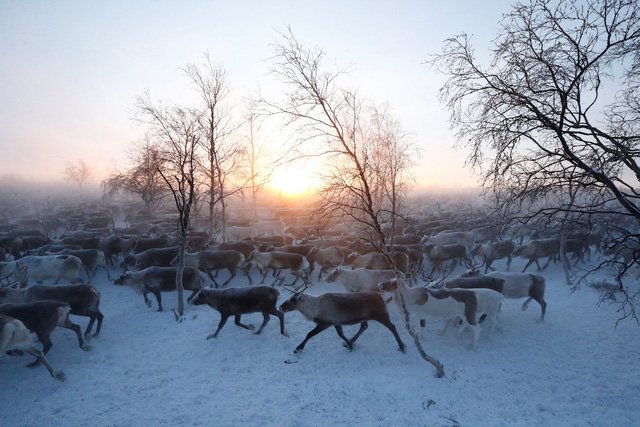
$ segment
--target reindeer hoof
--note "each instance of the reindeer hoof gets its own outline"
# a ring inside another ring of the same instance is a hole
[[[62,382],[63,382],[66,380],[66,376],[63,371],[59,371],[54,373],[53,377]]]
[[[151,301],[146,301],[146,303],[147,307],[151,308],[152,304]]]
[[[252,324],[247,324],[247,329],[250,330],[255,330],[255,326]]]
[[[89,345],[85,344],[81,346],[81,349],[85,351],[91,351],[92,347]]]
[[[347,343],[349,344],[345,343],[343,344],[344,346],[345,347],[349,349],[349,351],[353,351],[354,349],[354,344],[351,342]]]
[[[206,339],[209,340],[213,338],[217,338],[215,334],[211,334],[209,335],[208,335]]]
[[[302,352],[304,350],[301,348],[297,348],[294,350],[294,354],[298,354]]]

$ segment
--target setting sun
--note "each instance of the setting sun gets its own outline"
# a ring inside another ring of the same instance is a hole
[[[287,196],[299,196],[308,195],[318,187],[314,169],[307,163],[295,163],[290,165],[285,165],[277,169],[271,177],[269,186],[275,193]]]

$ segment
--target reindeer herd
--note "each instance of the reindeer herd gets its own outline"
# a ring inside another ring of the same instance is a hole
[[[186,302],[194,306],[207,305],[220,313],[218,328],[206,339],[216,338],[231,315],[239,328],[254,329],[241,321],[242,314],[262,313],[264,321],[255,333],[260,335],[272,316],[278,317],[281,335],[289,336],[285,329],[285,314],[296,310],[316,325],[294,350],[301,353],[310,338],[332,326],[351,351],[371,319],[387,327],[403,352],[406,347],[390,318],[388,305],[392,299],[424,327],[426,319],[438,318],[444,321],[443,335],[450,326],[459,327],[459,336],[468,328],[473,335],[470,347],[476,349],[481,329],[499,330],[499,310],[504,299],[525,299],[523,311],[533,299],[541,306],[540,322],[546,314],[545,277],[526,271],[534,262],[541,271],[559,256],[560,240],[553,237],[534,238],[476,211],[457,208],[410,216],[387,230],[384,248],[357,224],[316,217],[309,208],[276,207],[263,210],[261,220],[229,219],[224,230],[211,236],[196,226],[189,235],[182,282],[185,290],[192,291]],[[154,305],[147,295],[154,294],[158,311],[163,311],[162,293],[175,291],[179,243],[175,235],[175,215],[170,212],[129,212],[127,206],[116,204],[97,208],[89,205],[60,206],[45,215],[10,212],[0,219],[0,354],[25,352],[37,358],[30,366],[43,364],[54,378],[64,380],[64,373],[54,370],[45,357],[53,345],[50,336],[57,326],[75,331],[81,350],[91,349],[86,342],[97,321],[94,337],[100,334],[104,316],[100,310],[100,288],[91,283],[101,268],[114,285],[125,286],[142,295],[147,306]],[[577,230],[564,241],[574,263],[582,262],[602,247],[594,230]],[[322,288],[321,282],[342,284],[345,292],[307,293],[308,287]],[[509,272],[513,256],[527,260],[523,272]],[[84,334],[70,316],[90,317]],[[343,326],[360,324],[360,330],[350,339],[344,335]],[[449,275],[461,264],[470,269],[453,278]],[[291,291],[291,296],[277,306],[282,290]],[[503,259],[501,271],[495,271],[495,265]],[[42,350],[34,342],[31,333],[41,342]],[[228,277],[222,282],[218,277],[221,272]],[[255,272],[261,281],[254,285]],[[544,267],[538,262],[548,257]]]

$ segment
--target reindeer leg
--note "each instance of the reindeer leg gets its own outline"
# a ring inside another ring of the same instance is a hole
[[[471,350],[475,350],[477,347],[478,342],[480,334],[480,326],[476,324],[477,325],[469,325],[473,333],[473,341],[470,347]]]
[[[284,314],[275,307],[271,308],[264,313],[267,313],[273,315],[279,318],[280,322],[280,324],[281,334],[287,337],[289,337],[288,333],[285,331]]]
[[[151,291],[149,292],[153,293],[156,298],[158,305],[158,312],[163,312],[161,298],[161,294],[160,290],[156,288],[153,288],[149,290]]]
[[[220,285],[214,280],[216,279],[212,279],[213,283],[213,284],[215,287],[216,288],[220,288]]]
[[[246,324],[246,325],[241,323],[241,315],[235,315],[235,323],[236,325],[248,330],[253,330],[256,328],[251,324]]]
[[[146,290],[144,291],[143,292],[143,297],[146,305],[150,308],[152,304],[147,295],[150,292]]]
[[[90,317],[90,321],[85,332],[84,336],[85,340],[87,339],[94,324],[97,316],[93,313],[88,313],[90,314],[86,314]]]
[[[96,331],[93,336],[95,337],[98,336],[101,330],[103,320],[104,316],[100,311],[95,312],[95,316],[97,320],[98,323],[97,324]]]
[[[298,345],[294,351],[296,354],[301,352],[304,348],[309,339],[331,326],[331,323],[319,322],[314,329],[310,331],[302,342]]]
[[[250,262],[246,267],[245,272],[249,280],[249,284],[252,285],[253,285],[253,281],[250,270],[251,266]]]
[[[87,266],[83,265],[82,268],[85,273],[86,273],[87,277],[87,283],[91,282],[95,276],[95,274],[92,275],[91,272]]]
[[[213,274],[211,273],[211,269],[207,267],[206,269],[205,267],[205,271],[208,276],[216,286],[217,288],[218,286],[216,282],[215,283],[215,278]]]
[[[79,346],[82,350],[87,351],[91,350],[91,347],[85,343],[82,335],[82,331],[80,327],[76,324],[72,322],[67,318],[65,322],[66,323],[62,325],[63,328],[71,330],[75,332],[78,338],[79,344]]]
[[[365,321],[361,323],[361,326],[357,333],[354,336],[350,341],[354,344],[359,337],[368,327],[368,323],[369,322]]]
[[[493,261],[493,259],[490,259],[487,263],[486,261],[485,268],[485,273],[486,275],[489,269],[495,270],[492,267],[491,269],[491,265]]]
[[[258,335],[260,334],[269,321],[270,320],[270,316],[268,312],[262,312],[263,316],[263,323],[255,334]]]
[[[447,320],[444,327],[442,331],[440,331],[438,335],[443,336],[445,335],[448,328],[450,324],[451,324],[453,319],[451,319],[451,318]]]
[[[541,271],[542,269],[539,263],[539,261],[536,257],[535,262],[538,268],[538,271]]]
[[[208,340],[213,338],[217,338],[218,333],[219,333],[222,328],[226,323],[230,315],[228,314],[222,315],[221,313],[221,318],[218,326],[217,329],[214,334],[209,335],[206,339]]]
[[[101,268],[103,268],[106,272],[108,279],[108,280],[112,281],[112,279],[110,275],[109,268],[106,266],[101,266]],[[96,270],[96,275],[97,273],[97,268]],[[113,263],[110,264],[113,266]]]
[[[44,365],[47,369],[52,377],[57,379],[61,381],[64,381],[66,377],[64,373],[61,371],[56,372],[47,360],[43,353],[35,348],[31,348],[24,351],[36,357],[38,361]]]
[[[419,323],[421,327],[420,334],[421,341],[422,340],[426,339],[425,338],[426,320],[424,319],[420,319]]]
[[[227,281],[224,282],[222,286],[223,288],[227,286],[227,285],[236,275],[236,273],[235,268],[230,267],[228,269],[230,273],[230,276]]]
[[[390,330],[396,339],[399,346],[399,350],[404,353],[406,351],[406,347],[404,343],[402,341],[399,335],[395,326],[390,320],[387,313],[387,315],[383,315],[379,318],[374,320],[376,320],[382,324]]]
[[[534,263],[532,262],[537,262],[537,259],[532,259],[534,258],[530,259],[529,259],[528,263],[525,266],[522,272],[525,272],[528,267],[532,264]]]
[[[351,351],[353,350],[354,346],[353,347],[353,342],[347,339],[347,338],[344,334],[343,329],[341,325],[334,325],[334,327],[339,336],[346,342],[345,347],[346,347]]]
[[[43,349],[42,354],[45,355],[49,352],[53,345],[51,341],[49,336],[41,333],[36,333],[37,336],[39,341],[43,344]],[[30,368],[37,366],[42,362],[39,357],[35,361],[27,365],[26,366]]]

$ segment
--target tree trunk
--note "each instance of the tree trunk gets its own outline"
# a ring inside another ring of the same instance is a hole
[[[224,197],[221,193],[220,199],[221,205],[221,218],[222,230],[223,236],[226,235],[226,203],[224,199]]]
[[[209,202],[209,217],[208,222],[209,220],[208,227],[210,236],[214,236],[214,209],[215,199],[214,172],[215,170],[214,165],[213,158],[211,158],[209,171],[210,173],[210,179]]]
[[[412,338],[413,338],[414,344],[419,353],[424,360],[432,364],[437,370],[436,375],[437,378],[441,378],[445,376],[444,370],[444,366],[436,359],[428,355],[424,350],[422,346],[418,336],[415,331],[411,325],[410,320],[410,314],[406,306],[401,286],[398,287],[399,291],[398,293],[401,300],[401,305],[404,316],[405,327]]]
[[[176,270],[176,288],[178,299],[178,314],[180,317],[184,315],[184,295],[183,278],[183,274],[185,266],[185,257],[187,236],[185,232],[181,230],[179,233],[179,245],[178,262]]]
[[[223,178],[222,170],[220,170],[219,165],[217,170],[218,174],[218,185],[220,194],[219,198],[219,202],[221,207],[221,215],[222,233],[224,237],[226,234],[226,211],[225,192],[225,188]],[[223,241],[225,240],[223,237]]]

